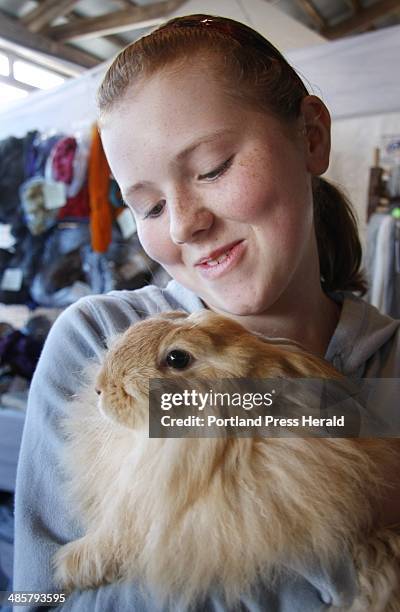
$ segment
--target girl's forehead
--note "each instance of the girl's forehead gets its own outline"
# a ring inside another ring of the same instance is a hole
[[[241,96],[239,90],[236,95],[227,77],[221,74],[221,60],[213,53],[209,53],[178,60],[148,75],[143,75],[129,86],[123,96],[106,115],[102,123],[104,127],[110,126],[114,130],[120,128],[124,135],[130,128],[138,135],[143,131],[147,133],[146,142],[150,142],[149,135],[154,130],[159,137],[172,138],[178,133],[187,130],[194,132],[198,129],[202,131],[225,126],[242,126],[244,122],[249,122],[249,116],[256,116],[261,123],[269,114],[267,109],[261,111],[259,105],[252,105],[248,96]]]
[[[231,101],[224,91],[223,85],[212,71],[205,74],[202,63],[190,62],[176,69],[168,68],[158,71],[150,76],[142,78],[128,89],[124,98],[128,104],[133,102],[137,104],[153,110],[164,110],[170,106],[182,109],[189,106],[192,113],[198,108],[207,103],[210,105],[210,109],[217,104],[231,105]],[[175,115],[171,115],[172,120]]]
[[[225,129],[233,130],[243,124],[243,115],[246,111],[232,101],[224,92],[221,86],[213,79],[205,81],[198,73],[187,71],[172,72],[159,72],[137,84],[133,84],[125,94],[123,100],[103,117],[102,124],[103,138],[106,144],[113,133],[123,142],[130,139],[148,149],[154,141],[159,144],[164,141],[166,147],[178,140],[195,138],[208,133]]]
[[[170,166],[178,167],[194,158],[189,156],[184,160],[181,154],[203,140],[208,143],[197,148],[192,155],[203,161],[210,151],[217,151],[209,163],[225,154],[225,149],[233,149],[238,143],[250,138],[259,141],[264,133],[268,141],[275,141],[282,131],[281,127],[273,117],[241,105],[226,94],[217,79],[205,79],[197,65],[194,70],[161,71],[131,86],[120,103],[107,113],[102,128],[102,139],[111,169],[125,194],[133,184],[148,182],[157,170],[160,174]]]

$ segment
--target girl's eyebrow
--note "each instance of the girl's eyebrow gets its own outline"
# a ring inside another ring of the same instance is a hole
[[[176,160],[181,161],[185,158],[189,156],[196,148],[205,143],[211,142],[220,138],[221,136],[234,133],[232,132],[234,131],[224,128],[208,134],[203,135],[186,147],[180,152],[176,156]]]
[[[232,134],[234,130],[224,128],[219,130],[215,130],[211,133],[202,135],[181,151],[175,156],[175,161],[182,162],[186,158],[190,156],[194,151],[196,149],[203,144],[212,142],[226,135]],[[140,181],[131,186],[127,188],[126,193],[125,191],[126,196],[132,195],[135,192],[143,188],[148,187],[154,184],[150,181]]]

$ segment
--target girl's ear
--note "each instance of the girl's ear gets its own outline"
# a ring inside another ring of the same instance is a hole
[[[324,103],[317,96],[311,95],[306,97],[302,100],[301,111],[304,123],[304,131],[306,159],[307,170],[314,176],[318,176],[324,173],[328,169],[331,142],[330,137],[330,133],[331,121],[329,112]]]

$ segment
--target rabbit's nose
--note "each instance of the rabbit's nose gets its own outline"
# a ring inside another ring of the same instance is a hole
[[[100,389],[96,388],[95,390],[96,394],[100,396],[102,392]]]

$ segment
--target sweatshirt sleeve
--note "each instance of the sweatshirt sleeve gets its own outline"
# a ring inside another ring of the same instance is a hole
[[[58,462],[58,451],[63,442],[58,420],[68,409],[68,402],[82,383],[82,372],[89,359],[98,359],[105,347],[104,328],[100,317],[105,315],[95,311],[96,302],[82,301],[72,306],[59,317],[49,334],[31,385],[17,474],[15,505],[15,532],[14,591],[31,591],[47,593],[57,591],[52,574],[51,560],[58,547],[82,535],[80,528],[72,519],[64,497],[62,475]],[[111,585],[92,590],[74,592],[59,609],[78,611],[143,611],[148,609],[143,598],[134,585]],[[119,311],[114,318],[122,329],[140,317],[131,309],[130,313]],[[23,610],[36,610],[40,608],[33,606],[23,606]]]

